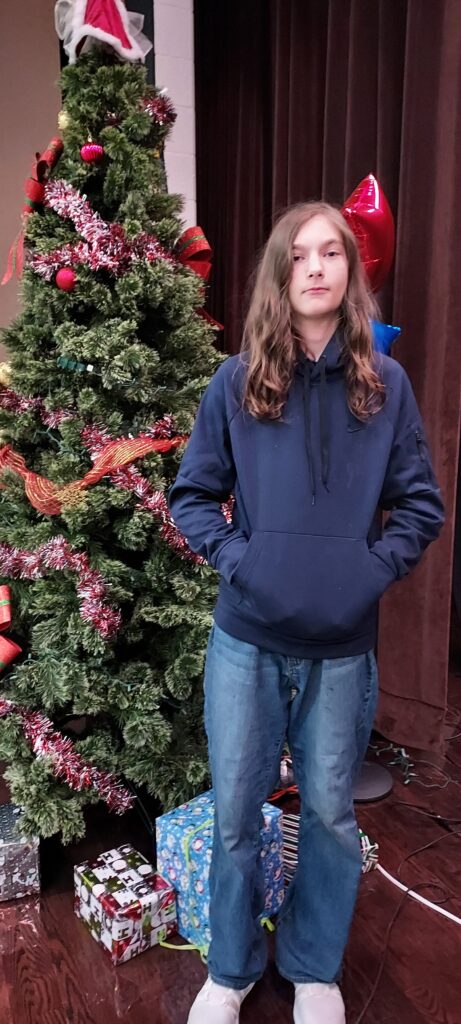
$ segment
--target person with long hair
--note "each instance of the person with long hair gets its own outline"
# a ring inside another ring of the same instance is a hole
[[[259,262],[239,354],[223,360],[202,397],[195,424],[168,499],[171,512],[190,547],[218,571],[221,580],[205,661],[205,719],[215,803],[215,819],[210,880],[210,944],[207,980],[191,1007],[188,1024],[238,1024],[241,1002],[266,969],[267,945],[261,922],[264,894],[260,831],[262,806],[278,780],[281,754],[287,740],[301,800],[298,866],[279,913],[276,928],[276,964],[281,975],[295,984],[294,1024],[345,1024],[345,1009],[338,983],[361,875],[361,850],[353,803],[353,784],[368,746],[376,707],[378,686],[375,654],[378,600],[393,583],[409,573],[441,529],[444,513],[420,416],[408,378],[398,361],[374,352],[371,320],[376,314],[354,237],[338,209],[315,201],[290,208],[275,224]],[[232,522],[224,517],[221,506],[233,494]]]

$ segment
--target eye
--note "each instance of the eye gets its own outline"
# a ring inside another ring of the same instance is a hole
[[[298,262],[305,259],[306,257],[300,254],[294,254],[293,256],[293,260],[294,262]]]
[[[328,256],[336,256],[340,255],[340,252],[337,250],[330,250],[325,254]]]

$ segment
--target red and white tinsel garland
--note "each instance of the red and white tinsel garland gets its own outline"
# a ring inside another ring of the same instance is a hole
[[[37,412],[40,418],[45,425],[52,428],[58,427],[63,421],[71,419],[75,416],[75,411],[68,409],[57,409],[51,411],[47,409],[44,400],[38,397],[29,397],[22,395],[7,387],[2,387],[0,390],[0,408],[17,413],[23,413],[31,411]]]
[[[132,807],[135,797],[117,779],[112,773],[101,771],[86,762],[76,750],[71,740],[55,730],[52,722],[41,713],[29,710],[5,698],[0,698],[0,717],[5,717],[10,714],[16,714],[20,717],[24,735],[38,758],[43,757],[50,758],[54,776],[65,780],[72,789],[78,792],[86,788],[94,788],[99,794],[100,798],[106,802],[110,809],[122,814]]]
[[[54,210],[60,217],[72,220],[77,231],[84,241],[66,245],[47,253],[29,253],[27,257],[27,266],[49,282],[60,268],[85,264],[92,270],[105,270],[117,276],[127,272],[134,263],[144,260],[152,262],[159,259],[169,262],[173,267],[175,262],[154,236],[144,232],[132,240],[128,239],[122,224],[106,222],[98,213],[93,211],[89,202],[77,189],[63,180],[56,179],[46,183],[44,205]]]
[[[91,624],[104,639],[109,640],[114,639],[121,625],[121,613],[104,601],[107,591],[107,586],[100,572],[91,567],[88,556],[83,552],[76,552],[63,536],[58,536],[41,545],[34,551],[27,551],[2,543],[0,547],[0,575],[9,578],[16,578],[33,580],[42,578],[47,570],[69,570],[77,574],[78,580],[76,588],[80,604],[80,614],[83,620]]]

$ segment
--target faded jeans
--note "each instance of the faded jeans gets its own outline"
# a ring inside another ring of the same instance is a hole
[[[362,762],[370,736],[377,702],[377,670],[373,650],[353,657],[309,660],[271,652],[228,635],[214,623],[209,637],[205,671],[205,724],[208,737],[215,802],[215,825],[210,880],[210,919],[212,939],[208,959],[209,974],[217,983],[240,990],[263,975],[267,957],[267,941],[259,920],[264,907],[264,885],[260,846],[261,808],[278,781],[282,750],[287,737],[301,800],[298,867],[278,916],[276,932],[276,960],[279,973],[293,982],[338,980],[361,875],[361,850],[353,803],[353,783]]]

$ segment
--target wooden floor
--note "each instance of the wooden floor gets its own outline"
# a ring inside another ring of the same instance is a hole
[[[40,897],[0,904],[0,1024],[185,1024],[190,1004],[207,973],[197,953],[154,949],[115,969],[72,911],[73,865],[120,842],[130,841],[147,856],[152,857],[151,841],[147,829],[134,811],[120,819],[99,809],[93,810],[85,840],[65,850],[53,841],[42,844],[43,893]],[[381,965],[386,944],[386,932],[403,895],[377,871],[363,877],[345,964],[343,990],[350,1024],[421,1024],[461,1024],[461,927],[406,897],[391,930],[381,978],[370,1008],[361,1016]],[[449,835],[449,828],[461,830],[461,736],[449,743],[449,758],[442,766],[451,781],[443,788],[424,788],[418,781],[404,786],[401,768],[392,768],[395,783],[392,794],[383,802],[358,806],[359,823],[380,845],[380,863],[395,876],[404,857],[421,846],[443,836],[443,841],[403,865],[400,878],[407,885],[433,884],[420,893],[434,902],[444,898],[443,907],[461,917],[461,836]],[[292,987],[277,975],[271,954],[266,975],[246,1000],[241,1015],[242,1024],[280,1024],[292,1021]],[[461,733],[461,678],[452,678],[453,706],[450,722],[452,734]],[[446,778],[437,767],[417,765],[421,780],[439,786]],[[448,826],[419,814],[410,804],[436,812],[445,818],[459,820]]]

